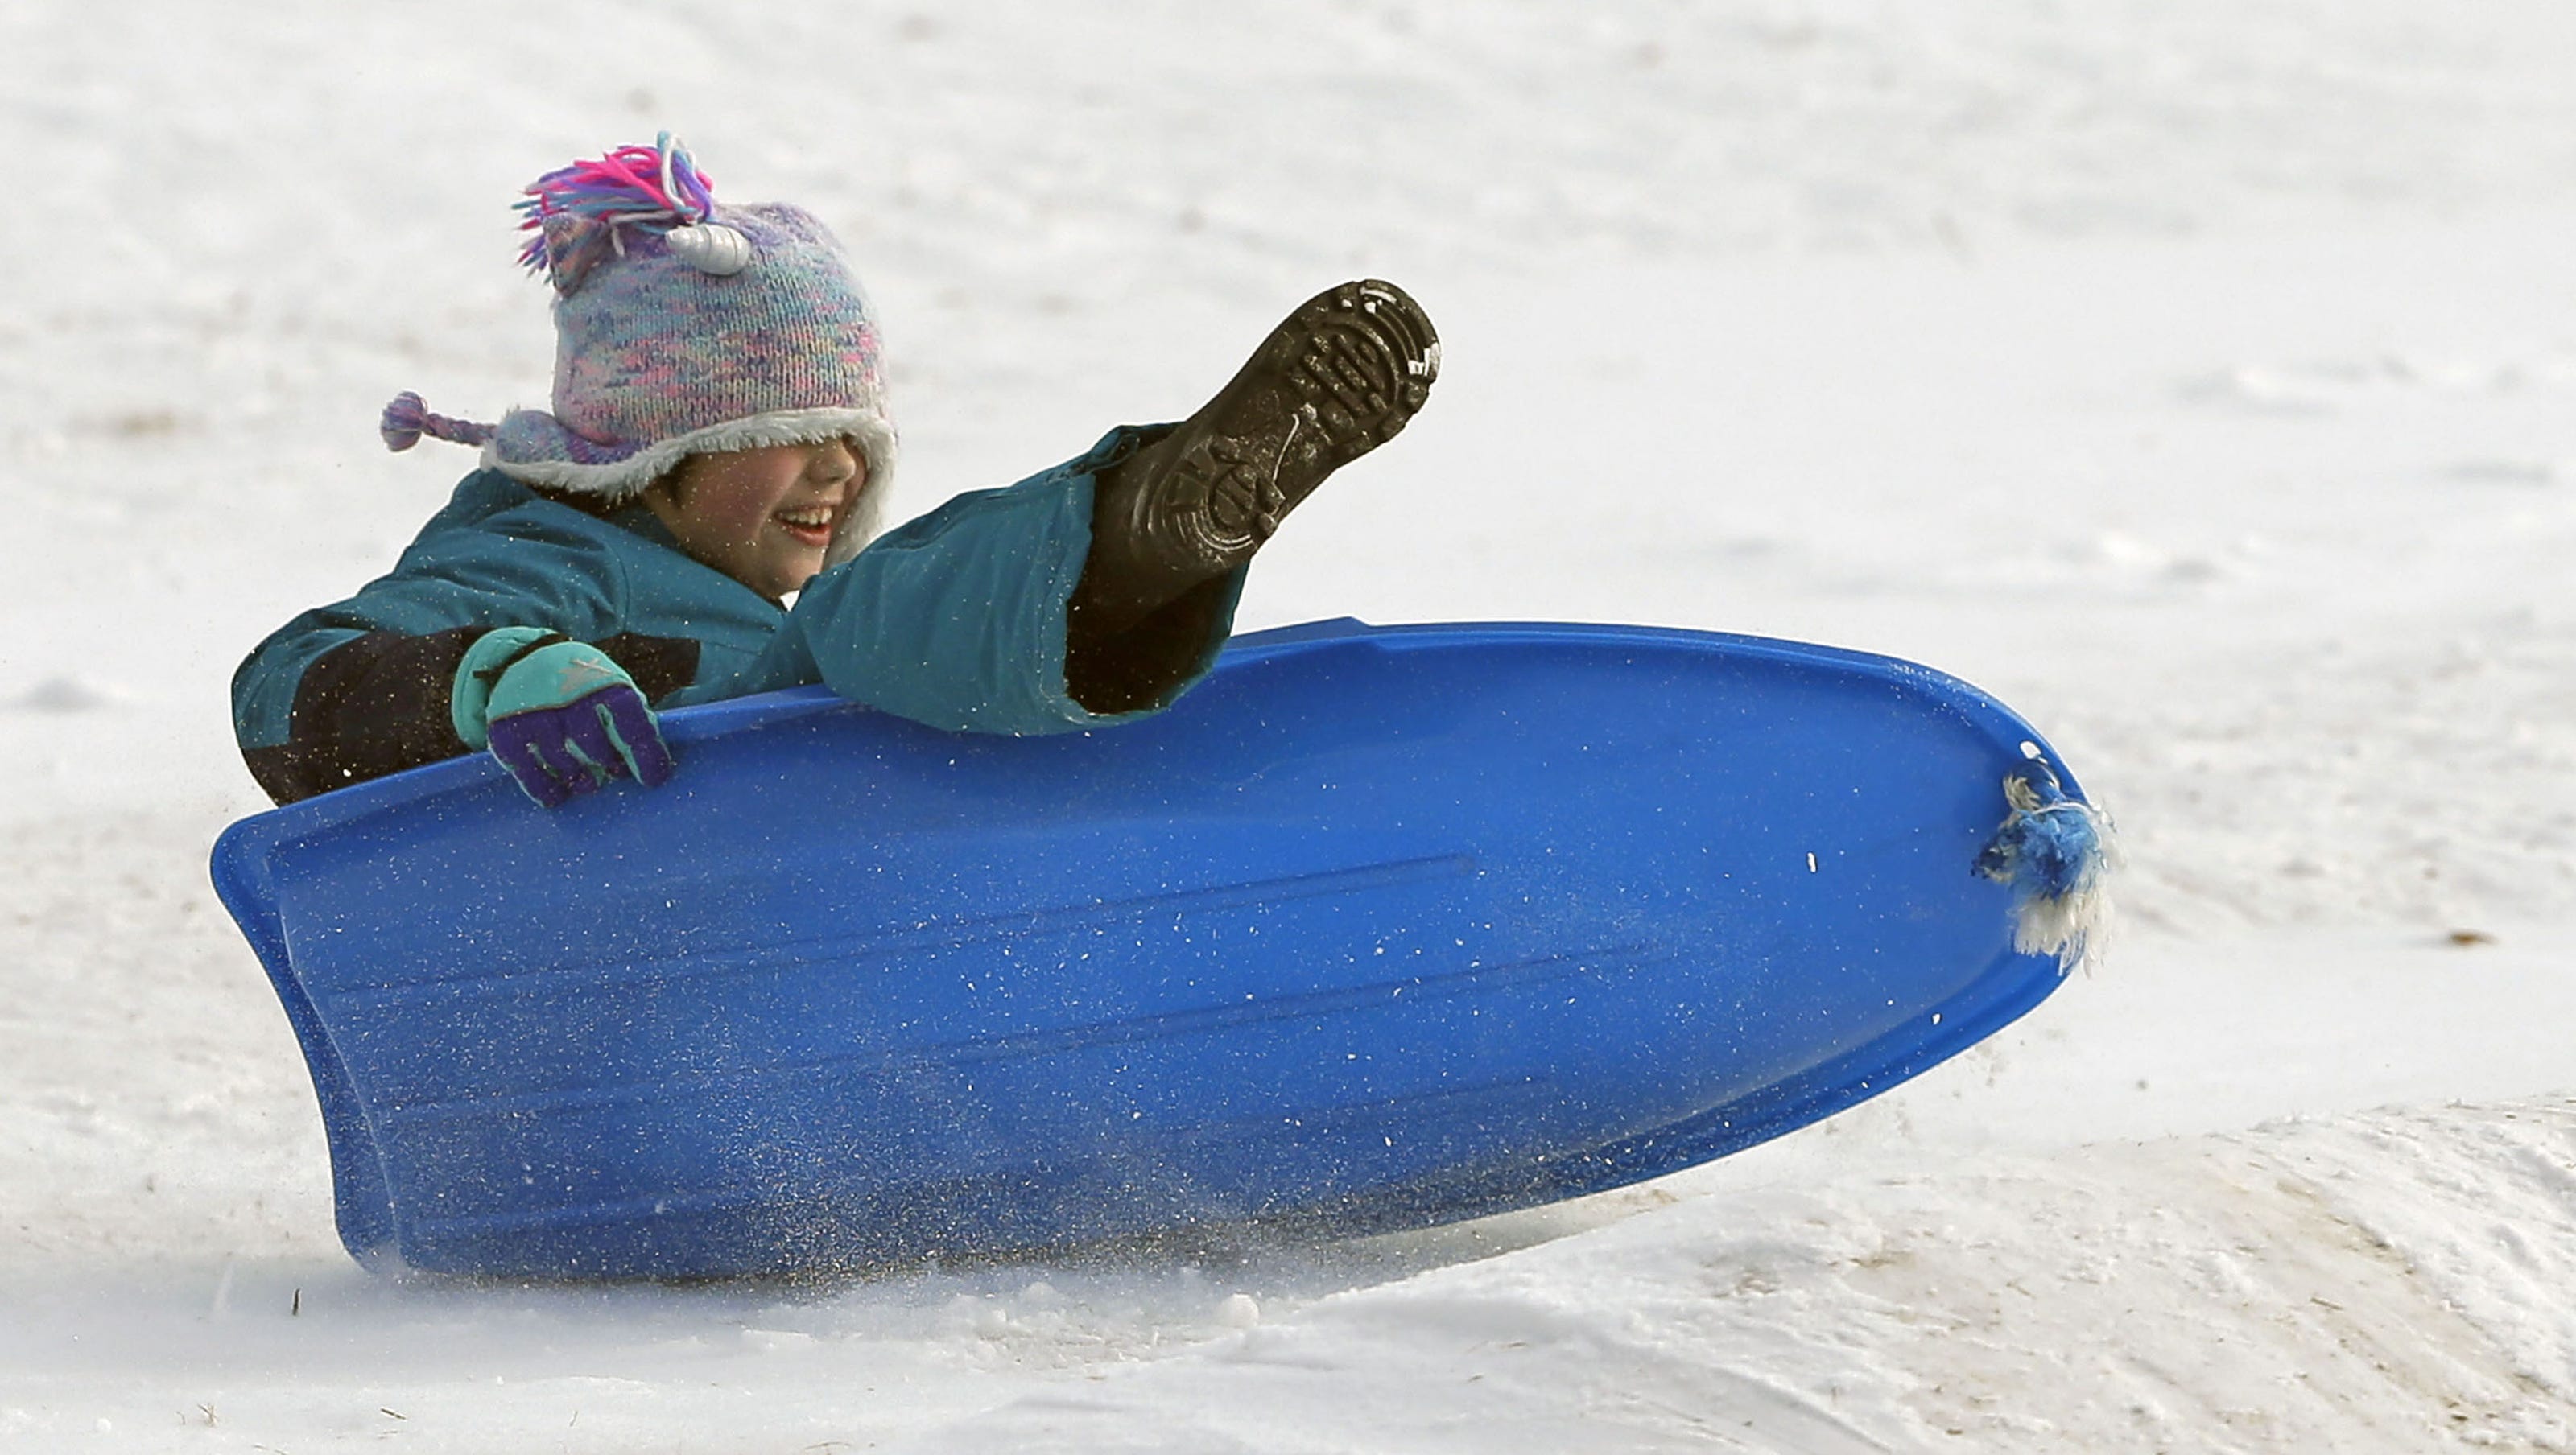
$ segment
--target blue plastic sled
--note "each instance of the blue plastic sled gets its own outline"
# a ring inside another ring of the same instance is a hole
[[[215,885],[270,972],[310,1064],[328,1131],[343,1242],[369,1266],[534,1277],[685,1277],[879,1266],[936,1256],[1004,1254],[1258,1222],[1350,1235],[1462,1218],[1615,1187],[1712,1159],[1817,1120],[1955,1055],[2038,1003],[2062,978],[2057,955],[2016,951],[2015,890],[1974,871],[2009,816],[2005,780],[2054,761],[2025,722],[1967,685],[1908,663],[1791,643],[1644,628],[1490,624],[1379,629],[1346,620],[1239,638],[1206,682],[1160,718],[1083,736],[1019,739],[943,734],[805,689],[668,714],[682,774],[661,791],[619,787],[545,813],[479,754],[339,791],[234,824],[214,849]]]

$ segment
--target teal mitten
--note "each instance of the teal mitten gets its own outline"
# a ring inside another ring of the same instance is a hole
[[[629,674],[597,647],[540,628],[510,627],[484,633],[468,650],[453,681],[451,719],[459,737],[471,747],[488,748],[529,796],[548,808],[594,790],[614,777],[630,777],[649,787],[667,782],[676,767],[647,703]]]

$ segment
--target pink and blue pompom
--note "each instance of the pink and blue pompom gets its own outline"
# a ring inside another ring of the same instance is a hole
[[[567,215],[611,228],[641,224],[675,228],[706,221],[715,206],[710,179],[697,168],[685,147],[668,132],[662,132],[653,146],[632,145],[549,172],[529,185],[515,207],[522,215],[521,229],[534,234],[521,250],[520,262],[532,271],[543,271],[551,262],[545,227],[547,219]]]

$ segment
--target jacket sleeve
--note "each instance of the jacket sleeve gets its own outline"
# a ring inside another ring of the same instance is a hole
[[[533,528],[462,531],[417,542],[394,571],[347,600],[301,614],[255,648],[232,679],[234,723],[246,764],[263,790],[279,804],[469,751],[449,721],[452,680],[467,649],[482,633],[500,626],[539,626],[599,645],[633,675],[649,700],[691,681],[697,666],[696,642],[630,635],[619,631],[623,582],[607,548],[573,533]]]
[[[246,765],[264,792],[281,804],[467,751],[448,721],[451,680],[467,649],[484,628],[459,627],[418,635],[313,622],[274,635],[244,663],[234,680],[236,730]],[[262,718],[283,717],[283,733],[254,733]]]

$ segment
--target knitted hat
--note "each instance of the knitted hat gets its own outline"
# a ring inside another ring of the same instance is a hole
[[[886,412],[879,336],[871,310],[837,240],[811,214],[784,204],[719,205],[685,149],[665,132],[654,147],[632,146],[549,173],[525,189],[522,263],[551,277],[558,339],[551,412],[516,408],[495,427],[431,414],[416,394],[400,394],[384,411],[380,430],[389,449],[407,450],[423,435],[482,447],[484,463],[526,483],[618,504],[631,499],[691,454],[850,437],[867,459],[868,486],[830,544],[827,565],[846,560],[873,538],[895,461],[896,438]]]

